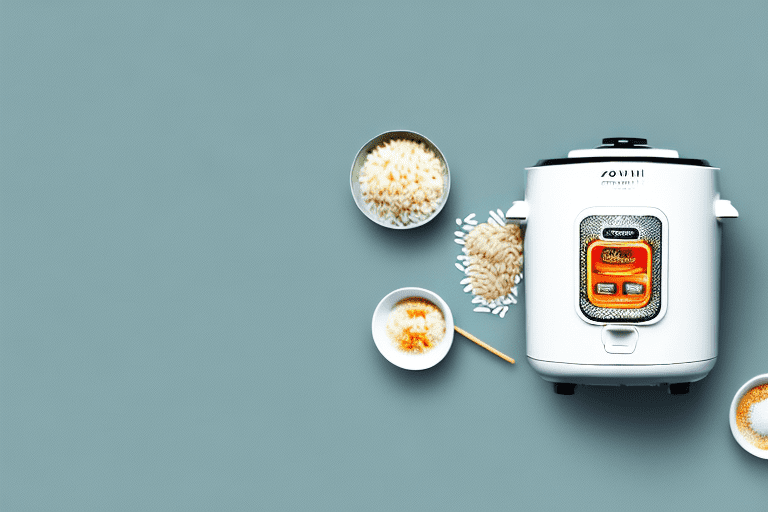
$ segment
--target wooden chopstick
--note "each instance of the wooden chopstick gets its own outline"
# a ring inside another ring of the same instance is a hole
[[[482,347],[501,358],[514,365],[515,360],[504,354],[492,347],[488,345],[469,333],[457,326],[454,326],[455,331],[471,341],[472,341]]]

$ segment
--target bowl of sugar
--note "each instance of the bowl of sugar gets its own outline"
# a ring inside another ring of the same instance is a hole
[[[768,459],[768,373],[754,377],[742,385],[732,400],[729,416],[731,432],[738,443],[744,450],[760,458]]]

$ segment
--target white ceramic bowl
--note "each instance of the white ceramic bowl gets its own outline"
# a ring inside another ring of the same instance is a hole
[[[423,225],[435,218],[443,208],[447,200],[450,189],[450,174],[447,162],[439,148],[426,137],[418,133],[405,130],[398,130],[385,132],[373,138],[360,149],[353,162],[350,177],[350,182],[353,198],[359,209],[372,221],[382,226],[393,229],[412,229]],[[428,218],[402,226],[392,224],[379,217],[368,205],[364,200],[360,190],[359,177],[360,171],[365,162],[367,155],[382,143],[398,139],[412,140],[419,143],[424,143],[442,163],[444,184],[443,191],[440,201],[436,208]]]
[[[768,459],[768,450],[763,450],[750,443],[741,433],[738,428],[736,421],[736,413],[738,405],[745,393],[757,386],[764,384],[768,384],[768,374],[763,374],[755,377],[746,382],[738,391],[733,398],[730,409],[729,418],[731,431],[736,441],[748,452],[756,456],[764,459]]]
[[[433,292],[425,289],[413,287],[408,287],[394,290],[382,299],[374,311],[372,322],[372,332],[374,341],[378,349],[385,358],[393,364],[404,369],[413,370],[421,370],[429,368],[440,362],[451,348],[454,332],[454,322],[450,309],[443,299]],[[418,297],[426,299],[435,304],[442,312],[445,318],[446,328],[444,338],[433,348],[421,354],[406,353],[398,349],[387,336],[386,329],[387,318],[393,307],[400,301],[410,297]]]

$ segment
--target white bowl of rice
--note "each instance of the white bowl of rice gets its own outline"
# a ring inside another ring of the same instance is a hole
[[[424,225],[438,215],[446,203],[450,188],[450,175],[447,163],[441,151],[425,136],[411,131],[400,130],[385,132],[373,138],[360,149],[352,164],[350,183],[353,197],[358,207],[369,219],[382,226],[393,229],[411,229]]]
[[[393,364],[401,368],[411,370],[421,370],[430,368],[438,363],[446,356],[452,345],[454,330],[453,318],[450,309],[443,299],[433,292],[422,288],[407,287],[394,290],[382,299],[374,311],[372,322],[372,332],[375,345],[383,356]]]
[[[733,398],[729,413],[730,428],[733,436],[740,446],[753,455],[763,459],[768,459],[768,373],[754,377],[741,386]]]

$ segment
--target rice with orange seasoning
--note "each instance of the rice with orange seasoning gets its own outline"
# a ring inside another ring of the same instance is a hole
[[[754,406],[764,401],[768,400],[768,384],[764,384],[755,387],[746,392],[739,402],[736,413],[736,422],[739,430],[749,442],[758,448],[764,450],[768,450],[768,436],[762,434],[754,429],[751,416],[754,411]]]
[[[387,318],[386,329],[387,334],[391,341],[399,350],[410,353],[423,353],[433,348],[445,337],[446,325],[443,313],[435,304],[426,299],[418,297],[409,297],[398,302],[393,308]]]

